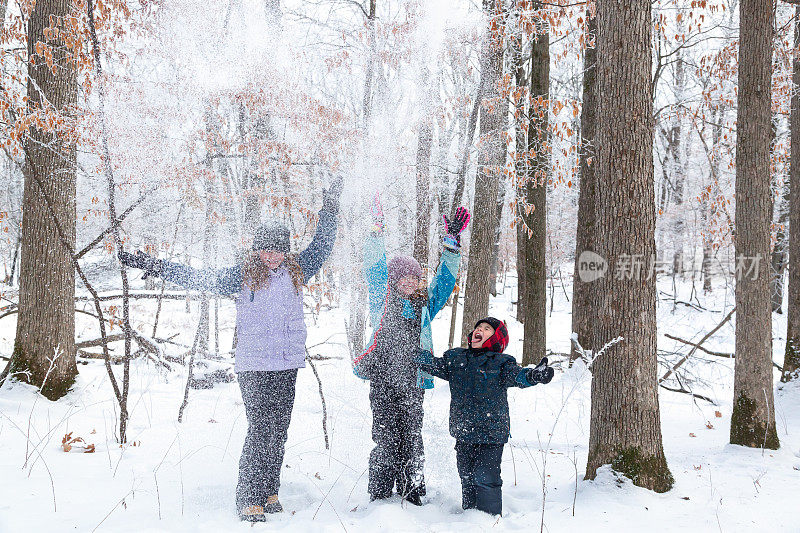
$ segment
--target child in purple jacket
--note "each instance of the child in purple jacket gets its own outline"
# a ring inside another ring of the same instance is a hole
[[[323,203],[316,232],[308,248],[296,255],[290,255],[290,237],[288,228],[280,223],[263,224],[256,231],[251,253],[242,264],[219,270],[197,270],[187,266],[157,259],[140,252],[133,254],[120,251],[119,258],[123,264],[144,270],[147,275],[154,275],[187,288],[204,290],[224,295],[236,295],[237,316],[236,320],[237,342],[235,357],[235,367],[248,421],[248,429],[239,464],[239,477],[236,493],[236,506],[241,520],[255,522],[266,520],[265,513],[283,512],[278,496],[285,444],[294,401],[297,370],[305,366],[306,328],[303,313],[302,288],[317,272],[329,255],[335,241],[338,209],[342,183],[339,177],[323,195]]]

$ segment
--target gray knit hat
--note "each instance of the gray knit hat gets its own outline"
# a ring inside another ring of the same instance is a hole
[[[269,221],[259,226],[256,230],[252,247],[255,252],[260,250],[281,252],[281,253],[288,254],[290,250],[290,233],[288,227],[280,222],[276,221]]]

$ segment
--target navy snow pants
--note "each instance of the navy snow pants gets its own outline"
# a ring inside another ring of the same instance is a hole
[[[420,497],[425,495],[425,489],[423,472],[424,458],[424,450],[422,436],[424,390],[417,388],[397,387],[382,383],[370,382],[370,402],[373,415],[372,436],[375,446],[370,455],[368,492],[373,499],[387,498],[392,495],[393,489],[396,484],[398,494],[404,497]]]
[[[501,463],[504,444],[475,444],[457,441],[455,446],[458,472],[462,482],[462,508],[467,509],[477,509],[493,515],[500,515],[502,511],[502,494]]]
[[[236,504],[238,509],[253,505],[265,505],[269,496],[278,494],[281,468],[283,463],[284,449],[294,401],[297,369],[278,371],[257,371],[239,372],[237,376],[248,422],[248,429],[239,463],[239,474],[236,495]]]

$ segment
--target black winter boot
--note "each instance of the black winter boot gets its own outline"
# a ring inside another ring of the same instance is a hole
[[[416,506],[423,506],[422,498],[418,491],[415,490],[403,496],[404,500]]]

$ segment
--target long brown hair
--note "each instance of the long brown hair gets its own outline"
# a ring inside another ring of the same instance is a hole
[[[244,284],[254,291],[264,288],[268,288],[271,273],[269,267],[262,261],[258,251],[251,251],[246,254],[243,264],[243,276]],[[297,261],[295,254],[287,254],[284,259],[283,264],[285,264],[288,270],[295,288],[298,293],[302,291],[304,274],[300,266]]]

